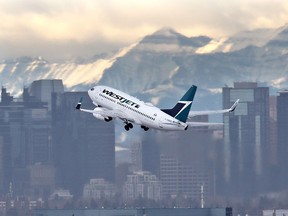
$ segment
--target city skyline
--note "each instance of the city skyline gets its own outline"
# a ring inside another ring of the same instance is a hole
[[[16,0],[10,1],[0,0],[0,14],[3,21],[0,25],[0,48],[5,51],[0,55],[0,59],[11,58],[22,56],[43,56],[49,60],[65,60],[78,56],[91,56],[99,53],[112,51],[123,47],[136,41],[145,35],[150,34],[163,27],[170,27],[189,37],[193,36],[204,35],[212,37],[228,37],[238,32],[262,28],[276,28],[288,23],[288,3],[282,0],[268,1],[250,0],[228,2],[224,0],[219,1],[213,0],[204,1],[188,0],[175,1],[171,0],[145,1],[130,0],[126,1],[111,0],[107,1],[102,0],[98,1],[87,0],[81,1],[50,1]]]
[[[284,179],[287,178],[285,165],[286,157],[285,139],[287,119],[282,118],[288,100],[287,91],[278,92],[277,103],[269,98],[269,87],[258,86],[256,82],[236,82],[233,87],[223,87],[223,108],[238,98],[242,100],[233,114],[223,115],[224,127],[216,129],[204,127],[181,133],[165,133],[149,131],[143,136],[129,132],[131,139],[124,141],[131,144],[131,160],[117,164],[115,154],[115,126],[80,114],[75,111],[75,102],[82,96],[85,100],[85,106],[93,106],[89,100],[86,92],[63,92],[62,80],[37,80],[28,88],[24,88],[23,98],[14,99],[5,88],[2,87],[0,107],[0,175],[1,205],[9,205],[5,200],[20,196],[27,200],[39,198],[35,206],[56,206],[60,209],[66,206],[115,207],[129,206],[134,207],[139,205],[157,207],[161,206],[198,207],[201,195],[205,200],[205,206],[212,207],[221,205],[238,206],[240,212],[247,209],[238,205],[245,199],[257,200],[246,208],[263,208],[263,198],[272,201],[264,207],[283,205],[286,187]],[[278,127],[270,131],[271,120],[278,120]],[[278,141],[268,136],[274,136],[278,129]],[[270,193],[277,194],[278,198],[269,198]],[[208,121],[207,115],[202,117],[201,121]],[[51,90],[51,98],[46,94]],[[232,204],[228,201],[235,198]],[[42,91],[44,94],[34,94]],[[268,149],[275,149],[271,153]],[[204,191],[200,190],[204,186]]]

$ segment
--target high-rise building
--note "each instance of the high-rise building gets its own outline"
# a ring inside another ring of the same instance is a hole
[[[27,168],[38,163],[47,164],[51,164],[52,160],[50,138],[51,140],[51,120],[48,114],[47,103],[42,102],[29,95],[27,89],[24,87],[23,95],[23,99],[14,100],[13,96],[8,93],[5,88],[2,87],[0,109],[0,137],[2,137],[2,155],[3,167],[1,175],[3,176],[3,183],[0,187],[3,192],[8,193],[11,183],[13,186],[14,193],[18,195],[31,195],[29,194],[30,180],[32,179],[27,178],[27,185],[19,181],[13,181],[19,178],[26,179]],[[25,194],[25,190],[29,192]]]
[[[3,141],[3,137],[1,135],[0,137],[0,189],[4,184],[4,180],[3,182],[4,178],[4,158],[3,145],[4,147],[3,143],[4,145]]]
[[[273,95],[269,97],[269,108],[270,126],[270,146],[268,151],[269,153],[269,161],[272,167],[273,165],[274,169],[278,164],[277,153],[277,97]]]
[[[179,194],[191,198],[200,198],[200,189],[202,184],[204,186],[205,196],[207,198],[212,196],[214,191],[214,177],[216,166],[212,166],[213,157],[215,148],[213,147],[217,141],[213,138],[213,131],[206,127],[201,127],[197,128],[190,128],[189,131],[178,131],[164,132],[160,131],[150,132],[144,136],[142,144],[142,170],[149,171],[157,176],[160,180],[163,187],[163,197],[174,196]],[[205,119],[208,120],[206,115]]]
[[[42,79],[44,80],[39,80],[33,81],[29,88],[29,94],[39,100],[40,101],[49,103],[48,104],[48,110],[51,111],[51,94],[54,93],[63,93],[64,91],[64,87],[62,81],[63,80],[59,80],[55,79],[50,80]]]
[[[279,183],[281,187],[287,189],[288,173],[287,174],[288,153],[288,134],[287,130],[288,122],[288,90],[284,90],[286,91],[281,91],[277,97],[277,130],[278,152],[277,152],[279,164],[279,173],[280,173],[279,177],[280,181]]]
[[[203,187],[204,199],[210,198],[213,190],[213,187],[211,175],[207,169],[207,168],[202,166],[196,162],[192,165],[183,164],[176,159],[170,156],[161,155],[160,166],[160,176],[162,187],[162,195],[164,198],[168,196],[175,197],[180,194],[185,197],[188,197],[200,201],[201,193],[201,187]]]
[[[108,123],[97,119],[88,113],[80,112],[74,108],[82,96],[83,100],[82,103],[84,108],[93,109],[94,105],[86,92],[67,92],[63,93],[54,93],[52,99],[52,105],[53,151],[55,154],[55,165],[57,168],[57,185],[62,188],[69,189],[74,195],[78,196],[82,195],[83,187],[90,179],[102,178],[109,182],[114,182],[115,176],[115,128],[113,123]]]
[[[233,102],[239,98],[240,102],[235,111],[224,115],[224,180],[226,184],[227,193],[240,196],[251,196],[263,191],[267,184],[264,177],[267,175],[267,150],[269,146],[269,87],[259,87],[255,82],[235,82],[233,88],[229,87],[223,87],[223,107],[228,107],[233,104]]]
[[[132,164],[133,168],[132,166],[133,171],[139,171],[143,170],[142,167],[143,167],[142,164],[142,143],[140,142],[133,142],[131,145],[131,160]],[[144,169],[147,170],[149,169]]]
[[[14,195],[21,195],[28,196],[33,199],[43,198],[44,199],[49,197],[55,188],[55,169],[53,165],[49,164],[44,164],[38,163],[33,165],[30,165],[24,168],[17,168],[13,169],[13,176],[11,188]]]
[[[160,138],[162,133],[160,133],[156,131],[151,131],[153,132],[149,132],[149,134],[145,134],[143,137],[141,145],[141,156],[142,162],[141,160],[142,170],[151,172],[151,173],[155,175],[159,178],[160,176],[160,143],[159,136]]]

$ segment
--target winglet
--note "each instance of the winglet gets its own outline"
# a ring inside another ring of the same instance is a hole
[[[78,110],[80,110],[82,103],[82,101],[83,97],[81,97],[76,107],[74,107]]]
[[[239,102],[240,99],[237,99],[233,105],[232,105],[230,109],[229,107],[229,112],[233,112],[237,106]]]

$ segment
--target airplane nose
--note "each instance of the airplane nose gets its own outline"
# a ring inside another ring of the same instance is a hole
[[[94,92],[96,91],[95,87],[92,88],[88,90],[88,94],[91,99],[93,99]]]
[[[92,95],[93,90],[92,92],[90,88],[88,91],[89,98],[90,97],[91,99]]]

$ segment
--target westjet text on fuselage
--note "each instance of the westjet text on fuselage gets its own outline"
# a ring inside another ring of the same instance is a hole
[[[121,96],[116,94],[111,91],[105,89],[101,92],[104,93],[107,95],[108,95],[113,98],[118,100],[122,103],[125,103],[133,107],[138,108],[140,107],[140,105],[136,103]]]

